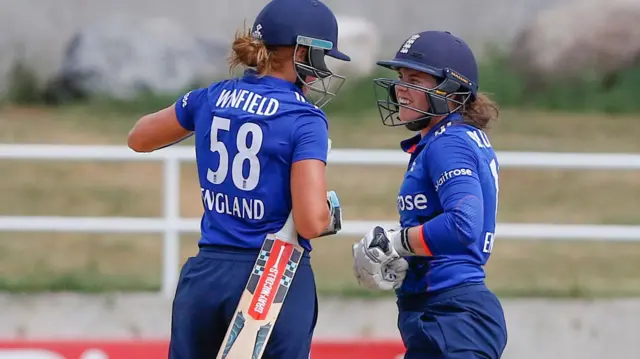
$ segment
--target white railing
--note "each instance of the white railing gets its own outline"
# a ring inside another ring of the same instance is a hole
[[[113,233],[163,233],[163,260],[162,293],[168,297],[173,295],[179,272],[179,233],[199,232],[199,218],[181,218],[179,214],[180,192],[180,162],[195,162],[194,148],[190,146],[177,146],[146,154],[135,153],[126,146],[29,145],[0,144],[0,159],[11,160],[90,161],[160,161],[164,163],[164,181],[163,218],[101,217],[9,216],[0,216],[0,231],[47,231]],[[504,152],[498,152],[501,167],[580,169],[640,170],[640,155],[632,154]],[[595,240],[609,239],[625,241],[640,241],[640,226],[499,223],[496,230],[501,237],[529,239],[533,238],[544,239]],[[329,162],[333,165],[406,165],[409,156],[399,150],[334,149],[329,156]],[[345,221],[341,235],[362,235],[375,224],[394,225],[390,222],[370,221]],[[2,173],[5,177],[11,173]]]

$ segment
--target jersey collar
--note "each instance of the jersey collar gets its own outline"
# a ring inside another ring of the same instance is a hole
[[[294,91],[299,92],[301,95],[302,93],[301,89],[293,83],[286,80],[270,76],[259,76],[255,70],[251,69],[248,69],[244,72],[242,80],[245,82],[255,84],[263,84],[272,87],[283,88],[287,88]]]
[[[423,147],[430,138],[434,136],[437,132],[450,125],[454,122],[462,119],[462,116],[458,113],[452,113],[446,117],[435,126],[429,130],[429,132],[423,136],[419,133],[412,137],[401,141],[400,146],[403,151],[410,154],[415,152]]]

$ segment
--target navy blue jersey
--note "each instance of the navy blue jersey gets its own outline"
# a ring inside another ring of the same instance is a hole
[[[326,163],[328,146],[328,125],[324,112],[306,101],[300,89],[291,82],[268,76],[260,77],[252,70],[247,70],[242,78],[222,81],[208,87],[189,92],[176,102],[176,112],[180,123],[186,130],[195,131],[196,158],[204,211],[201,222],[201,234],[200,245],[215,244],[246,248],[260,248],[267,234],[276,232],[282,228],[292,208],[290,185],[290,170],[293,162],[309,159],[321,160]],[[312,250],[308,240],[300,237],[300,244],[308,250]]]
[[[482,282],[485,277],[483,266],[489,258],[492,250],[495,233],[498,196],[498,160],[487,136],[483,131],[462,122],[459,114],[452,114],[440,122],[423,137],[419,135],[402,142],[402,149],[411,154],[409,165],[399,192],[397,203],[402,227],[422,226],[420,233],[429,257],[407,257],[409,270],[401,288],[397,290],[398,295],[436,291],[467,282]]]

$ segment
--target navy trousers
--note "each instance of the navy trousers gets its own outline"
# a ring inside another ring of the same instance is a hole
[[[483,284],[468,284],[434,294],[409,295],[398,299],[399,316],[398,325],[406,350],[405,359],[500,359],[507,342],[507,329],[503,309],[497,297]]]
[[[169,359],[212,359],[216,357],[252,269],[258,254],[257,250],[248,251],[223,247],[203,247],[196,256],[188,259],[181,271],[173,304],[171,334],[169,353]],[[310,262],[309,253],[305,253],[290,288],[264,353],[263,359],[309,359],[312,336],[316,324],[318,310],[315,281]]]

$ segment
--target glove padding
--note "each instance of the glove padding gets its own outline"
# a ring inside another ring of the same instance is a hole
[[[400,256],[393,246],[390,237],[396,235],[400,235],[399,231],[387,230],[377,225],[369,232],[357,243],[352,246],[352,253],[354,261],[354,273],[360,285],[372,290],[389,290],[396,289],[400,287],[406,275],[408,268],[408,262]]]

